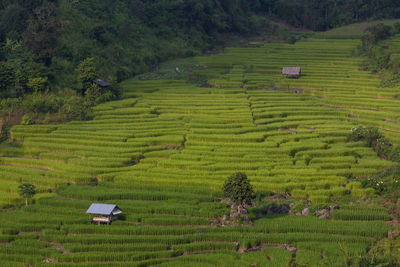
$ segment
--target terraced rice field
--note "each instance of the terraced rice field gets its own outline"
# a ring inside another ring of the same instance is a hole
[[[360,182],[352,181],[351,177],[364,177],[386,167],[394,166],[393,162],[382,160],[361,142],[349,143],[345,137],[355,125],[376,126],[396,144],[400,143],[398,88],[380,88],[378,76],[359,70],[361,58],[350,56],[360,41],[309,39],[292,45],[277,43],[257,43],[245,48],[227,48],[224,54],[195,58],[203,68],[197,72],[208,77],[214,88],[202,88],[181,80],[130,80],[123,83],[125,99],[96,106],[94,120],[56,125],[14,126],[11,131],[12,138],[21,144],[0,148],[0,203],[3,208],[23,201],[15,191],[21,181],[37,185],[39,189],[35,205],[0,213],[0,255],[2,266],[54,266],[251,266],[287,266],[293,262],[310,266],[343,266],[346,259],[360,257],[377,239],[387,236],[389,215],[386,209],[357,203],[361,197],[374,195],[374,189],[361,187]],[[255,221],[254,226],[212,227],[211,220],[229,213],[229,206],[220,202],[222,185],[226,177],[237,171],[245,172],[257,191],[280,193],[322,204],[348,200],[348,204],[333,213],[331,221],[311,216],[271,215]],[[90,225],[85,212],[92,202],[115,203],[124,211],[124,219],[107,226]],[[280,77],[283,66],[302,66],[302,76],[299,80]],[[99,186],[87,185],[94,177],[98,179]],[[241,253],[252,246],[258,250]],[[285,249],[289,245],[296,248],[296,252]]]

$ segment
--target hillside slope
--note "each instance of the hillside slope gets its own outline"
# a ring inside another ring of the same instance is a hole
[[[151,80],[132,79],[122,83],[125,99],[96,106],[94,120],[57,125],[14,126],[11,131],[14,145],[0,148],[1,204],[5,206],[23,201],[14,193],[19,181],[37,184],[40,192],[34,205],[0,213],[0,257],[9,265],[28,263],[35,266],[49,265],[112,266],[228,266],[287,266],[292,263],[314,266],[340,266],[358,263],[369,247],[392,230],[388,223],[391,218],[387,209],[374,205],[375,189],[362,187],[362,179],[396,163],[381,159],[362,142],[347,142],[347,136],[353,127],[359,125],[378,127],[395,144],[399,144],[398,107],[398,88],[378,88],[380,81],[376,75],[358,69],[362,58],[350,56],[360,41],[309,39],[292,45],[279,43],[252,43],[248,47],[230,48],[218,55],[197,57],[192,65],[165,70],[175,76],[188,72],[200,80],[207,77],[207,82],[200,85],[177,79],[165,79],[156,73]],[[257,219],[259,210],[251,209],[255,225],[216,227],[223,215],[229,214],[229,206],[220,200],[222,196],[220,189],[226,177],[237,171],[245,172],[259,194],[258,205],[283,204],[309,205],[314,209],[340,203],[341,209],[332,212],[332,219],[320,219],[315,216],[270,215]],[[115,203],[124,211],[125,218],[108,226],[89,225],[85,212],[91,202]],[[298,79],[286,79],[280,74],[283,66],[301,66],[303,75]],[[267,198],[269,190],[276,195]]]
[[[317,31],[326,30],[352,23],[371,19],[396,18],[400,17],[400,10],[396,1],[392,0],[377,1],[373,0],[360,1],[356,0],[338,2],[325,0],[321,1],[254,0],[222,1],[207,0],[175,1],[156,0],[152,1],[134,0],[90,0],[84,1],[54,0],[19,1],[4,0],[0,2],[0,45],[0,68],[5,75],[0,76],[0,97],[15,97],[38,90],[66,88],[80,89],[75,70],[80,63],[87,58],[94,57],[102,79],[113,79],[119,81],[153,69],[161,62],[172,58],[198,55],[213,47],[227,35],[237,34],[244,35],[266,33],[272,35],[276,35],[276,28],[268,23],[270,19],[284,21],[296,27]],[[29,80],[43,78],[39,84]]]

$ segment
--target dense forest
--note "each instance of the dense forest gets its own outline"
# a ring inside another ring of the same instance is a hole
[[[89,266],[262,266],[266,263],[272,266],[400,266],[400,130],[399,109],[400,91],[400,0],[0,0],[0,211],[0,266],[82,265]],[[114,207],[103,217],[86,216],[85,211],[91,202],[118,204],[124,212],[117,222]],[[282,66],[299,66],[297,75],[282,75]],[[105,227],[90,224],[108,223]],[[356,22],[367,22],[338,28]]]
[[[362,0],[340,1],[326,0],[322,1],[308,0],[237,0],[233,1],[223,0],[148,0],[34,0],[30,1],[18,0],[0,0],[0,98],[16,98],[33,92],[60,91],[66,88],[73,89],[67,95],[76,91],[80,96],[88,92],[97,96],[98,92],[89,90],[88,79],[99,78],[116,83],[154,68],[158,63],[172,58],[196,55],[213,48],[222,37],[230,34],[253,35],[260,33],[274,34],[274,25],[271,21],[285,22],[295,27],[318,31],[368,19],[391,18],[400,17],[400,8],[395,0]],[[72,105],[65,107],[65,98],[53,99],[57,107],[39,107],[44,113],[56,109],[74,110],[83,106],[81,102],[71,101]],[[114,88],[102,101],[118,97],[118,90]],[[8,102],[1,105],[8,107],[13,105]],[[78,112],[77,118],[87,116]]]

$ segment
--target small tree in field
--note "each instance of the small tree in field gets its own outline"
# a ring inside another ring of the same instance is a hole
[[[32,196],[36,194],[35,186],[31,184],[22,184],[18,186],[18,191],[21,197],[24,197],[25,199],[26,207],[28,204],[28,199],[32,197]]]
[[[232,200],[236,204],[251,204],[253,199],[255,198],[255,193],[245,173],[238,172],[228,177],[223,186],[224,195]]]

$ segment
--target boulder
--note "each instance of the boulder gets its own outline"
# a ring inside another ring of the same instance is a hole
[[[306,208],[302,210],[302,215],[305,216],[309,216],[310,212],[309,208]]]
[[[212,85],[206,82],[202,84],[201,83],[200,88],[211,88],[212,86]]]
[[[277,206],[278,205],[273,205],[269,206],[267,210],[267,214],[288,214],[290,211],[290,206],[286,204],[284,204]]]
[[[238,214],[237,210],[233,209],[231,209],[230,212],[230,217],[233,218],[238,216]]]
[[[228,205],[232,207],[231,208],[233,207],[234,203],[228,198],[222,198],[218,199],[220,203],[223,203]]]
[[[239,205],[237,208],[239,214],[243,215],[247,215],[248,213],[247,209],[244,207],[242,206],[244,205]]]
[[[335,210],[340,209],[340,205],[336,204],[335,205],[331,205],[330,208],[330,213],[331,213]]]
[[[389,231],[388,234],[388,239],[393,239],[396,235],[395,231]]]
[[[292,252],[296,252],[297,250],[297,248],[292,246],[288,244],[289,245],[285,245],[284,247],[287,251]]]
[[[320,209],[322,210],[316,210],[316,213],[319,219],[330,219],[330,213],[329,211],[325,209]]]
[[[280,204],[280,214],[288,214],[290,210],[290,206],[286,204],[282,204],[281,206]]]
[[[322,209],[318,210],[318,209],[315,211],[317,215],[321,215],[326,213],[328,211],[326,209]]]

